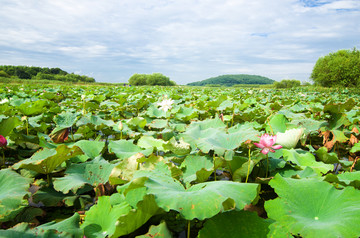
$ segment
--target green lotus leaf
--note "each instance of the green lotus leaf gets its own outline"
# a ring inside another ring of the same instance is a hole
[[[350,151],[351,153],[355,153],[360,151],[360,142],[355,144],[354,144]]]
[[[337,154],[334,152],[332,152],[328,153],[328,151],[326,147],[322,147],[315,151],[317,157],[323,162],[327,164],[330,164],[339,163],[339,160]]]
[[[189,127],[189,129],[191,129],[195,127],[200,127],[200,130],[213,129],[218,129],[220,128],[225,129],[226,127],[226,125],[217,117],[214,119],[207,119],[202,121],[192,122]]]
[[[138,153],[141,153],[147,156],[151,154],[153,150],[154,149],[150,148],[144,150],[142,149],[138,146],[133,144],[134,143],[130,140],[120,140],[116,141],[110,141],[108,145],[109,152],[111,153],[115,153],[116,156],[121,160],[128,158]]]
[[[164,148],[171,151],[173,153],[180,156],[188,155],[191,151],[190,144],[186,143],[183,139],[184,138],[180,138],[179,141],[176,141],[175,137],[172,137],[165,145],[164,143]]]
[[[199,233],[198,238],[233,238],[259,238],[263,237],[266,238],[269,231],[269,225],[274,221],[267,219],[260,218],[256,213],[245,211],[231,211],[219,214],[211,218],[205,222],[204,226]]]
[[[135,209],[131,209],[130,212],[119,217],[116,222],[116,228],[113,237],[119,237],[131,233],[143,225],[152,217],[162,211],[157,205],[155,201],[154,196],[145,196],[142,201],[138,202]]]
[[[166,118],[168,113],[169,115],[170,113],[170,111],[166,112],[164,110],[160,109],[159,110],[156,106],[152,105],[147,109],[146,113],[149,117],[154,118]]]
[[[277,114],[273,116],[272,116],[269,122],[270,125],[267,125],[266,129],[268,133],[273,133],[275,134],[279,132],[282,133],[284,133],[286,130],[287,129],[286,124],[288,121],[284,114]]]
[[[345,172],[337,175],[331,174],[327,174],[324,180],[329,182],[333,182],[338,183],[344,186],[349,186],[349,185],[359,189],[360,187],[360,171],[356,171],[354,172]]]
[[[55,231],[48,230],[43,232],[36,232],[32,229],[29,227],[28,223],[20,223],[15,226],[9,229],[5,230],[0,230],[0,237],[3,238],[20,238],[18,237],[25,238],[55,238],[64,237],[69,238],[72,236],[66,236],[66,234],[61,234],[65,236],[60,236],[60,234],[55,234]]]
[[[62,205],[62,202],[66,197],[67,196],[62,193],[57,191],[52,187],[43,187],[38,190],[32,196],[33,202],[37,204],[41,202],[44,206],[50,207],[54,206],[58,206]]]
[[[147,233],[144,235],[136,236],[136,238],[147,238],[151,237],[156,238],[171,238],[173,237],[171,233],[168,229],[165,222],[163,221],[157,226],[153,226],[155,225],[150,226],[148,233]]]
[[[234,133],[228,134],[224,132],[218,131],[210,137],[209,137],[195,141],[199,149],[204,152],[209,152],[210,150],[214,150],[216,154],[220,156],[224,155],[226,151],[231,151],[241,146],[242,143],[246,141],[250,137],[252,137],[252,135],[247,134],[247,131],[242,131]]]
[[[229,100],[226,100],[222,102],[217,108],[218,111],[221,111],[229,109],[233,109],[234,105],[234,102]]]
[[[183,179],[185,183],[189,183],[193,181],[202,182],[203,182],[207,181],[209,176],[214,172],[214,165],[212,161],[212,160],[205,156],[202,156],[190,155],[186,157],[180,167],[185,169],[185,171],[183,174]]]
[[[169,175],[161,174],[157,171],[142,171],[137,176],[141,175],[146,179],[142,181],[147,189],[147,193],[155,195],[155,200],[158,206],[164,209],[165,211],[174,210],[178,211],[185,219],[190,220],[196,218],[200,220],[212,217],[222,211],[235,208],[240,210],[243,209],[246,204],[250,204],[253,200],[257,198],[259,188],[258,184],[246,184],[229,181],[215,181],[197,184],[187,189],[179,182],[175,180]]]
[[[295,127],[304,128],[305,134],[309,133],[310,132],[319,130],[321,126],[325,125],[327,122],[323,120],[316,120],[309,118],[306,118],[302,119],[293,119],[291,122],[291,124],[297,126]]]
[[[156,119],[154,120],[147,124],[147,125],[149,128],[153,128],[160,129],[168,127],[168,120],[160,119]]]
[[[327,173],[328,171],[332,171],[334,168],[334,166],[330,164],[326,164],[322,162],[318,162],[315,160],[315,156],[311,153],[306,151],[290,149],[291,150],[283,149],[283,154],[284,160],[295,164],[301,168],[301,169],[305,169],[306,165],[307,166],[312,168],[319,173],[319,175]]]
[[[351,110],[356,104],[355,100],[353,98],[349,98],[345,103],[330,103],[324,106],[324,107],[323,111],[335,114],[339,113],[343,113],[343,112]]]
[[[163,140],[159,139],[155,139],[154,137],[145,135],[138,140],[137,145],[142,148],[147,149],[155,149],[158,151],[162,151],[166,152],[167,150],[163,147],[165,143]]]
[[[93,159],[99,156],[103,150],[105,146],[105,142],[101,141],[95,141],[83,140],[79,140],[81,141],[77,141],[74,145],[79,147],[84,153],[87,156],[92,159]]]
[[[28,190],[30,186],[31,179],[23,177],[10,169],[2,169],[0,172],[0,222],[3,222],[11,220],[24,208],[28,205],[28,201],[26,200],[26,196],[30,195]]]
[[[44,100],[37,100],[39,101],[27,102],[26,102],[17,107],[20,112],[27,116],[30,116],[37,115],[42,113],[47,110],[45,109],[48,103],[48,101]]]
[[[62,113],[55,116],[54,119],[53,119],[57,127],[62,128],[60,129],[68,128],[72,127],[76,122],[78,119],[79,113],[73,113],[69,111],[66,111]]]
[[[269,185],[274,188],[279,198],[265,202],[265,208],[269,218],[275,220],[277,224],[286,228],[290,233],[304,237],[324,238],[341,237],[347,238],[356,237],[360,234],[360,226],[358,226],[360,219],[360,207],[358,203],[358,199],[360,192],[352,187],[346,187],[340,191],[329,183],[313,179],[295,179],[283,178],[278,174],[270,181]]]
[[[85,220],[81,227],[84,231],[85,236],[89,238],[95,237],[93,238],[112,236],[115,232],[117,221],[120,216],[128,214],[131,209],[130,205],[124,200],[122,201],[117,201],[114,205],[111,201],[109,196],[100,196],[98,200],[97,204],[91,207],[85,214]]]
[[[11,118],[3,119],[0,123],[0,135],[4,136],[5,137],[10,134],[13,130],[13,129],[22,124],[21,120],[19,118],[15,117],[9,117]]]
[[[145,127],[147,123],[146,119],[145,119],[142,117],[134,117],[130,119],[129,119],[126,124],[131,127],[134,128],[138,127],[143,128]]]
[[[16,169],[23,168],[35,171],[42,174],[47,174],[51,173],[60,165],[65,161],[75,156],[83,154],[82,150],[78,146],[68,147],[64,144],[62,144],[57,147],[52,149],[44,148],[34,154],[28,159],[23,160],[12,166]]]
[[[181,106],[179,111],[174,116],[180,120],[184,121],[188,121],[197,117],[198,115],[198,110],[196,109],[183,106]]]
[[[81,126],[89,124],[91,124],[95,126],[99,126],[104,125],[110,127],[114,125],[115,125],[114,121],[110,120],[105,120],[98,116],[93,115],[89,114],[87,115],[86,115],[81,118],[76,122],[76,126],[80,127]]]
[[[142,155],[144,154],[138,153],[134,155],[124,159],[112,169],[109,179],[110,184],[114,185],[118,184],[122,184],[126,183],[132,179],[133,177],[134,172],[138,170],[140,166],[139,163],[138,159],[144,156]]]
[[[51,221],[53,222],[46,223],[37,227],[33,230],[34,232],[38,233],[46,231],[52,231],[60,237],[68,237],[79,238],[83,237],[83,232],[80,228],[79,223],[80,225],[80,215],[76,212],[74,215],[66,219],[59,222]]]
[[[79,164],[73,164],[68,167],[65,172],[65,177],[55,178],[53,182],[54,188],[58,191],[60,191],[66,194],[71,190],[75,193],[80,188],[88,184],[95,187],[101,183],[104,184],[108,182],[110,174],[115,165],[109,163],[105,160],[100,157],[91,161]]]

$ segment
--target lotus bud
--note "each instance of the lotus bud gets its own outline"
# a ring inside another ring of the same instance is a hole
[[[1,135],[0,136],[0,147],[5,147],[7,145],[7,141],[5,137]]]
[[[123,129],[123,125],[121,121],[120,121],[118,125],[118,128],[121,132]]]

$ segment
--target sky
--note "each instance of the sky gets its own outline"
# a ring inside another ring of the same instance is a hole
[[[0,15],[0,65],[21,65],[45,67],[58,67],[68,72],[94,77],[97,82],[108,82],[112,83],[127,82],[133,73],[149,74],[157,72],[163,74],[180,85],[226,74],[251,74],[264,76],[279,81],[286,79],[295,79],[305,82],[311,82],[310,77],[313,68],[318,58],[341,49],[360,48],[360,0],[216,0],[50,0],[1,0]]]

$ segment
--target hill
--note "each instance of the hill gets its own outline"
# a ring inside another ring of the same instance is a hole
[[[232,86],[238,84],[271,84],[275,82],[275,81],[266,77],[255,75],[239,74],[235,74],[237,75],[223,75],[215,77],[214,77],[201,81],[190,83],[187,85],[194,86],[198,86],[215,85],[228,86]]]
[[[32,66],[20,66],[4,65],[0,65],[0,78],[7,78],[15,80],[19,79],[24,80],[52,80],[56,81],[75,82],[84,82],[89,83],[96,82],[94,78],[82,75],[75,74],[73,73],[69,73],[59,68],[36,67]]]

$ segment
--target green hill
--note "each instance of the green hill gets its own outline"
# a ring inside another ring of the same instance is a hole
[[[194,86],[200,86],[213,85],[228,86],[232,86],[238,84],[273,84],[275,81],[266,77],[255,75],[239,74],[235,74],[237,75],[223,75],[215,77],[214,77],[201,81],[190,83],[187,85]]]

